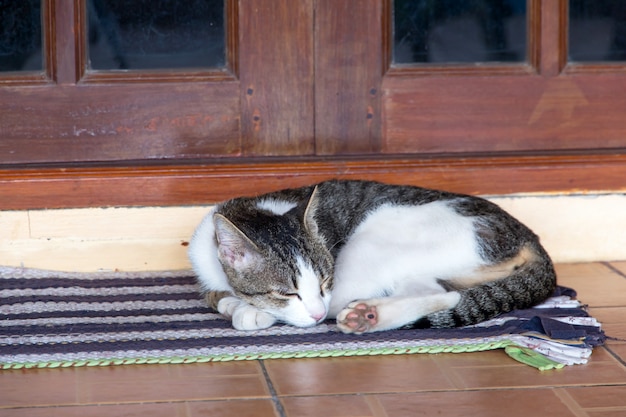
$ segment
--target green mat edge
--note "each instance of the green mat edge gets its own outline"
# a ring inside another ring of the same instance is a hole
[[[505,339],[497,341],[473,344],[424,346],[389,348],[364,348],[349,350],[342,349],[332,350],[311,350],[295,352],[279,352],[251,353],[239,355],[221,355],[133,358],[122,358],[116,357],[86,360],[56,361],[33,363],[24,363],[18,362],[0,364],[2,370],[83,367],[99,367],[121,365],[160,364],[178,364],[253,360],[302,358],[312,358],[366,356],[411,354],[428,353],[432,354],[441,353],[463,353],[503,349],[514,359],[542,370],[564,367],[564,365],[553,361],[535,352],[524,348],[525,356],[511,355],[507,347],[516,347],[515,352],[519,352],[520,347],[510,340]],[[536,362],[531,359],[537,355],[542,359]]]

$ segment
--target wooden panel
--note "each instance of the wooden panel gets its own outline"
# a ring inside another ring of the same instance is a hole
[[[74,0],[62,2],[59,0],[49,0],[49,4],[53,7],[54,13],[54,20],[51,24],[53,38],[48,38],[46,41],[53,44],[54,55],[51,57],[50,64],[54,70],[54,78],[57,83],[62,84],[74,84],[80,77],[82,70],[81,48],[80,37],[84,34],[83,15],[83,2],[80,0]]]
[[[244,141],[244,155],[306,155],[314,153],[313,62],[313,0],[257,0],[239,2],[239,73],[241,82],[242,130]]]
[[[0,136],[0,164],[63,163],[105,161],[116,162],[137,160],[202,158],[216,156],[235,156],[241,154],[240,113],[240,85],[227,68],[194,71],[87,71],[85,5],[84,0],[45,0],[43,9],[46,65],[45,76],[6,77],[0,80]],[[230,0],[227,4],[229,31],[227,38],[229,49],[227,60],[230,67],[236,68],[236,25],[236,4]]]
[[[299,186],[333,178],[368,179],[401,184],[410,184],[472,194],[491,195],[530,192],[551,192],[626,191],[626,155],[599,154],[552,157],[523,157],[438,159],[420,160],[408,159],[334,160],[314,160],[295,162],[244,162],[198,166],[39,169],[35,170],[0,170],[0,209],[19,209],[115,206],[155,206],[209,204],[239,195],[256,195],[264,192],[288,187]]]
[[[315,79],[316,151],[318,155],[380,152],[381,142],[381,121],[380,102],[383,59],[383,31],[380,24],[390,16],[382,16],[384,2],[377,0],[318,0],[316,11],[316,66]]]
[[[8,164],[46,162],[98,161],[118,161],[134,159],[191,158],[212,155],[236,155],[240,152],[238,82],[210,83],[166,84],[124,84],[28,88],[0,88],[0,163]]]
[[[535,151],[540,152],[577,149],[626,149],[626,126],[623,121],[623,115],[626,110],[626,77],[620,74],[606,74],[600,77],[586,75],[546,78],[534,75],[496,76],[425,76],[419,77],[389,76],[384,79],[385,133],[384,153],[441,153]]]
[[[418,66],[390,69],[383,81],[384,144],[383,152],[395,154],[432,154],[526,152],[542,154],[558,151],[593,149],[612,149],[616,151],[626,149],[626,125],[623,121],[623,115],[626,110],[626,78],[623,66],[593,65],[566,67],[567,51],[567,0],[531,0],[529,4],[529,53],[527,65],[509,65],[487,64],[476,66]]]
[[[542,0],[540,14],[534,13],[534,20],[530,25],[540,22],[540,26],[533,28],[540,33],[538,37],[540,40],[540,59],[539,70],[542,75],[548,77],[554,77],[561,73],[565,65],[567,58],[567,38],[568,34],[567,19],[567,0]]]

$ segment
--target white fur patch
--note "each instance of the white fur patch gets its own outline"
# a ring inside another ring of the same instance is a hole
[[[268,211],[274,214],[278,215],[282,215],[286,213],[297,206],[296,203],[283,200],[273,199],[268,198],[258,201],[256,205],[259,209]]]
[[[460,300],[460,293],[453,291],[453,292],[431,295],[424,297],[389,297],[352,302],[343,310],[337,315],[337,323],[339,328],[346,333],[353,333],[356,329],[347,325],[346,320],[349,314],[352,313],[357,305],[364,303],[369,307],[376,307],[377,320],[375,324],[367,326],[366,332],[379,331],[394,329],[401,327],[412,322],[417,319],[436,312],[453,308],[457,305]]]
[[[484,262],[480,256],[474,230],[473,219],[459,215],[445,200],[417,206],[401,206],[385,205],[370,213],[357,228],[340,253],[336,262],[333,295],[330,307],[330,316],[336,315],[350,302],[356,299],[365,299],[396,295],[411,296],[425,296],[444,292],[435,280],[449,277],[460,276],[481,266]]]
[[[193,235],[188,248],[188,256],[195,272],[198,276],[199,282],[203,290],[222,291],[232,291],[226,275],[218,258],[218,253],[217,244],[215,238],[215,229],[213,217],[216,208],[213,208],[204,218],[195,231]]]
[[[298,269],[300,273],[297,278],[298,292],[301,298],[307,312],[312,317],[326,316],[328,304],[328,300],[324,300],[321,295],[320,280],[309,264],[304,262],[302,258],[298,256],[297,261]]]
[[[243,330],[250,331],[268,328],[274,324],[277,320],[272,315],[248,304],[236,297],[223,297],[218,304],[218,311],[226,317],[231,318],[233,327],[238,330]]]
[[[286,322],[295,326],[304,327],[312,326],[322,321],[327,316],[330,299],[330,294],[321,295],[320,280],[313,270],[311,266],[300,257],[298,257],[297,262],[299,274],[296,278],[297,282],[299,298],[295,297],[291,299],[286,307],[271,312],[282,321]]]

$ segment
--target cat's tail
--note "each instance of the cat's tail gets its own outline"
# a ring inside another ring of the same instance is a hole
[[[447,328],[458,327],[476,324],[515,309],[526,309],[540,303],[552,295],[556,287],[556,276],[552,262],[543,248],[537,243],[531,248],[535,256],[523,265],[515,269],[506,277],[467,288],[457,290],[462,295],[459,303],[452,309],[436,312],[425,316],[408,326],[412,328]]]

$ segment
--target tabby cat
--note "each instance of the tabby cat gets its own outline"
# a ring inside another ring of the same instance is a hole
[[[316,325],[328,318],[336,318],[339,329],[350,334],[402,328],[444,328],[475,324],[510,310],[528,308],[550,296],[557,283],[551,260],[532,231],[494,204],[481,198],[410,186],[389,185],[375,182],[334,180],[307,187],[285,190],[249,198],[238,198],[218,204],[197,227],[189,246],[189,256],[209,305],[231,320],[234,327],[241,330],[259,330],[280,322],[303,327]]]

